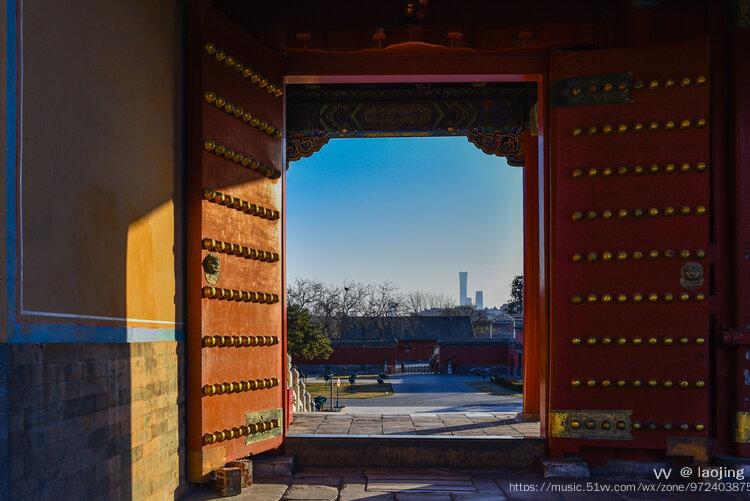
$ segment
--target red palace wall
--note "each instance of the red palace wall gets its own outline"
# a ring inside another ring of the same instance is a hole
[[[466,345],[462,346],[440,346],[440,363],[441,367],[446,367],[449,360],[454,360],[454,366],[456,370],[460,370],[461,365],[494,365],[507,364],[509,351],[507,345]]]
[[[300,360],[295,360],[295,363],[306,365],[382,365],[385,360],[392,364],[396,361],[406,360],[411,361],[419,360],[426,361],[432,356],[436,343],[432,341],[417,341],[413,342],[398,343],[396,347],[334,347],[334,351],[328,359]],[[440,361],[441,367],[446,367],[449,360],[455,358],[456,367],[462,364],[471,365],[508,365],[510,350],[508,345],[466,345],[464,346],[440,346]]]
[[[382,365],[386,358],[392,364],[396,356],[396,348],[392,346],[388,347],[335,347],[333,352],[328,359],[298,360],[292,362],[307,365]]]
[[[409,341],[405,342],[398,342],[396,348],[396,360],[412,360],[426,361],[431,358],[437,343],[433,341]]]

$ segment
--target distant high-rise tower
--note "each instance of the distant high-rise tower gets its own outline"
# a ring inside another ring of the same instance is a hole
[[[482,309],[484,308],[483,297],[483,291],[476,291],[475,294],[475,305],[476,309]]]
[[[468,289],[467,285],[468,277],[468,272],[459,272],[459,305],[463,306],[468,304],[468,297],[467,293]]]

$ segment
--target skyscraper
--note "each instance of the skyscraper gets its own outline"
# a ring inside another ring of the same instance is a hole
[[[468,289],[467,285],[468,277],[468,272],[459,272],[459,305],[463,306],[464,305],[468,304],[468,297],[467,293]]]
[[[475,294],[475,305],[476,309],[482,309],[484,308],[483,297],[483,291],[476,291]]]

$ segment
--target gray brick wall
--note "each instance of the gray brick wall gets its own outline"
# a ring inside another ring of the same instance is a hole
[[[171,498],[184,482],[184,392],[182,372],[183,348],[180,342],[157,342],[126,344],[81,344],[5,345],[6,363],[10,377],[5,386],[10,388],[9,399],[0,399],[0,417],[4,400],[8,406],[6,431],[10,436],[10,459],[6,460],[11,499],[159,499]]]
[[[9,436],[9,368],[10,365],[8,345],[0,343],[0,500],[9,499],[9,452],[7,447]]]

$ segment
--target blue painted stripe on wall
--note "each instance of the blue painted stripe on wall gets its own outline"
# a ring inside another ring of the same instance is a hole
[[[96,326],[71,323],[59,323],[19,322],[16,309],[17,301],[16,286],[18,278],[17,257],[17,223],[18,177],[17,166],[18,152],[17,148],[19,104],[18,95],[18,80],[20,63],[18,49],[19,22],[22,18],[18,11],[23,0],[6,0],[6,17],[7,21],[6,40],[6,135],[5,139],[6,181],[6,227],[7,233],[6,254],[7,330],[7,343],[121,343],[184,340],[184,332],[183,328],[160,329],[117,326]]]
[[[7,323],[7,334],[9,343],[14,338],[16,322],[15,313],[16,255],[16,203],[17,195],[16,191],[17,181],[16,163],[17,159],[17,83],[18,77],[17,54],[17,0],[7,0],[6,9],[6,73],[5,77],[6,89],[6,148],[6,263]]]
[[[93,326],[70,324],[40,324],[24,323],[19,326],[20,330],[13,342],[34,343],[126,343],[182,340],[184,336],[184,329],[157,329],[130,327],[104,326]]]
[[[15,40],[16,26],[16,0],[6,0],[6,72],[5,76],[6,106],[6,135],[5,139],[6,145],[5,151],[7,206],[6,205],[7,252],[6,285],[8,296],[8,311],[6,331],[9,339],[12,337],[12,326],[14,322],[11,311],[10,292],[13,287],[11,271],[11,240],[15,245],[15,233],[11,234],[11,227],[7,224],[12,218],[12,202],[15,198],[14,190],[15,184],[11,184],[10,178],[15,179],[15,120],[16,56]],[[9,360],[8,347],[0,343],[0,441],[2,452],[0,452],[0,500],[10,499],[10,481],[9,432],[9,402],[8,393],[10,384],[9,379]]]

